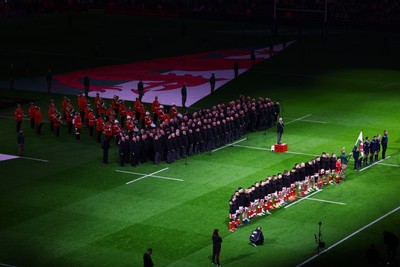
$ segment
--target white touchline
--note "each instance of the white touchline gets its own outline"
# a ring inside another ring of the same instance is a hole
[[[16,266],[2,263],[0,263],[0,266],[9,267],[16,267]]]
[[[286,125],[296,121],[298,121],[308,117],[312,115],[313,114],[308,114],[308,115],[298,118],[288,122],[284,123]]]
[[[400,167],[400,165],[393,164],[381,163],[380,164],[380,165],[389,166],[396,167]]]
[[[302,201],[313,195],[318,193],[322,191],[322,189],[317,190],[319,191],[314,192],[311,194],[305,197],[301,198],[301,199],[290,204],[284,207],[285,209],[288,208],[293,205],[297,204]]]
[[[215,152],[222,149],[227,147],[232,146],[237,143],[242,142],[247,140],[247,138],[243,138],[243,139],[236,141],[230,144],[228,144],[219,148],[212,150],[212,152]]]
[[[20,156],[19,158],[23,159],[32,160],[44,162],[48,162],[50,161],[42,159],[34,158]]]
[[[372,164],[368,166],[361,169],[359,170],[362,171],[363,171],[369,168],[378,164],[387,159],[391,157],[392,156],[389,156],[384,159],[378,160],[380,161],[375,162]]]
[[[323,121],[308,120],[302,120],[302,121],[315,123],[326,124],[328,123]]]
[[[164,179],[180,181],[185,181],[181,179],[168,177],[155,175],[149,175],[149,177]],[[146,176],[147,174],[132,172],[120,170],[116,170],[116,172],[131,174],[138,175],[142,175]]]
[[[167,168],[169,167],[162,169],[158,171],[154,172],[150,174],[145,175],[141,177],[128,182],[125,184],[129,184],[140,180],[150,176],[152,175],[166,170],[170,168]]]
[[[391,214],[395,212],[400,209],[400,206],[387,213],[370,223],[356,231],[344,238],[334,244],[326,249],[304,261],[296,266],[297,267],[303,266],[304,265],[311,261],[320,255],[326,252],[355,235],[367,228],[386,217]]]
[[[312,200],[316,201],[329,203],[341,205],[346,205],[346,203],[332,201],[319,199],[311,198],[307,198],[307,200]]]

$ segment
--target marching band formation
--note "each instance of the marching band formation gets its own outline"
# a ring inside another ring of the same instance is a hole
[[[50,130],[58,137],[60,136],[60,129],[66,120],[68,134],[75,133],[76,139],[80,140],[83,127],[88,128],[88,132],[98,143],[102,143],[103,151],[113,140],[119,149],[119,162],[121,166],[129,162],[133,166],[152,160],[156,165],[163,161],[171,163],[178,159],[211,150],[230,143],[247,133],[269,128],[276,123],[280,109],[279,102],[274,103],[268,98],[258,97],[257,99],[241,95],[238,99],[227,104],[219,104],[209,109],[200,109],[192,113],[187,108],[182,114],[174,103],[169,107],[165,107],[159,102],[156,96],[149,111],[137,97],[132,108],[115,94],[109,105],[101,98],[99,92],[94,99],[94,110],[82,91],[78,96],[76,109],[71,99],[65,96],[61,104],[61,111],[57,108],[53,100],[50,101],[47,114],[49,119]],[[43,121],[40,107],[31,103],[28,114],[31,120],[31,127],[36,129],[37,134],[41,134]],[[17,131],[19,131],[24,114],[19,104],[14,114],[17,125]],[[108,158],[103,158],[104,163],[108,163]]]

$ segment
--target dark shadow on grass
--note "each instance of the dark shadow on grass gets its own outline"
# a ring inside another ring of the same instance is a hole
[[[255,253],[243,253],[245,254],[240,254],[234,257],[228,259],[221,262],[223,265],[234,262],[238,260],[241,260],[251,256],[251,255]]]

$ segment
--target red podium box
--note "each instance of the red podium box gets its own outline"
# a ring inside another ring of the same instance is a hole
[[[274,147],[274,151],[277,152],[281,152],[279,153],[286,152],[288,149],[288,145],[285,143],[281,144],[275,144]]]

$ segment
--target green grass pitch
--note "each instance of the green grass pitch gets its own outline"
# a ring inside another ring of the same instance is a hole
[[[400,146],[399,35],[392,36],[389,48],[383,48],[381,33],[333,33],[324,42],[315,36],[288,36],[298,41],[282,53],[260,64],[193,106],[206,107],[236,99],[240,93],[254,97],[262,96],[281,101],[284,119],[287,123],[283,139],[289,146],[289,151],[303,154],[275,153],[268,150],[276,139],[275,129],[248,134],[246,140],[235,146],[177,161],[170,165],[163,163],[158,167],[149,163],[135,167],[118,167],[116,146],[112,145],[109,166],[101,165],[101,149],[84,128],[81,142],[68,135],[63,125],[59,141],[49,133],[48,124],[43,125],[43,135],[38,137],[28,127],[28,121],[24,121],[26,140],[26,157],[44,159],[48,162],[19,159],[0,162],[0,263],[21,267],[46,266],[143,266],[142,257],[147,247],[152,247],[155,266],[211,266],[211,235],[214,228],[219,228],[223,239],[221,261],[224,266],[296,266],[316,254],[314,235],[318,233],[318,222],[322,222],[323,239],[329,247],[338,244],[304,266],[367,266],[365,254],[371,243],[375,244],[382,257],[386,257],[382,231],[387,230],[399,235],[400,212],[394,212],[342,242],[348,236],[400,206],[399,153]],[[232,29],[232,24],[188,21],[188,36],[177,44],[180,21],[92,15],[74,17],[74,30],[65,29],[66,18],[60,15],[12,21],[0,25],[1,29],[17,36],[16,30],[20,29],[23,36],[1,44],[1,54],[5,62],[23,62],[28,57],[32,63],[32,75],[43,75],[50,63],[59,72],[85,67],[127,62],[140,59],[225,48],[267,44],[281,39],[267,36],[238,36],[218,34],[219,30]],[[312,197],[316,199],[345,203],[341,205],[319,201],[305,200],[257,219],[233,233],[228,232],[228,200],[238,186],[247,187],[271,174],[280,172],[312,157],[304,154],[337,153],[343,147],[350,151],[360,131],[370,137],[385,130],[389,132],[388,160],[363,171],[354,172],[350,162],[347,181],[340,185],[330,185]],[[6,116],[12,116],[13,108],[1,109],[1,128],[0,153],[17,154],[15,122]],[[49,95],[39,92],[11,91],[3,87],[0,97],[21,97],[35,100],[43,107],[47,106]],[[266,240],[265,245],[255,248],[247,243],[250,232],[258,225],[262,226]],[[103,58],[95,57],[89,53],[91,45],[85,29],[92,29],[90,39],[102,44]],[[144,43],[135,42],[135,36],[150,37],[158,44],[149,52]],[[128,40],[120,46],[110,42],[110,36],[121,36],[130,29]],[[125,183],[166,168],[157,175],[181,180],[159,179],[151,176],[131,183]],[[239,30],[266,28],[265,25],[233,24]],[[32,49],[26,49],[26,41],[35,34],[40,37],[31,41]],[[53,34],[52,42],[43,41],[44,32]],[[53,95],[59,106],[63,96]],[[121,170],[140,174],[121,173],[116,170]],[[166,38],[165,33],[171,34],[172,38]],[[65,43],[73,37],[73,43]],[[3,72],[2,79],[8,78]]]

